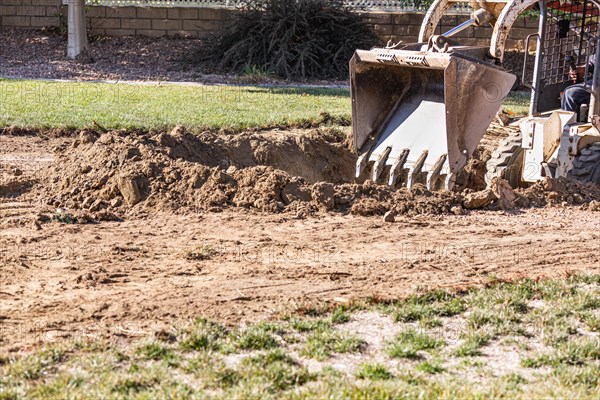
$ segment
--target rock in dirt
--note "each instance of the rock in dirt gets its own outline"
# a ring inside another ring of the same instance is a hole
[[[86,144],[93,143],[97,138],[95,134],[87,130],[82,130],[79,135],[79,143],[84,144]]]
[[[498,178],[494,178],[490,186],[491,191],[492,191],[494,196],[500,201],[500,204],[503,209],[512,209],[514,206],[518,198],[518,196],[509,183],[504,179]]]
[[[335,194],[334,185],[330,183],[324,182],[318,182],[313,185],[312,190],[312,198],[318,203],[322,205],[327,209],[333,209],[335,205],[335,201],[334,196]]]
[[[588,210],[593,211],[600,211],[600,201],[594,200],[590,202],[588,206]]]
[[[496,198],[496,197],[491,189],[486,189],[484,190],[467,194],[463,203],[464,208],[469,209],[479,209],[487,206],[493,202]]]
[[[121,194],[125,200],[129,205],[134,205],[138,203],[142,200],[142,193],[139,186],[140,177],[124,176],[120,176],[118,182],[118,188]]]
[[[465,212],[462,206],[458,205],[451,207],[450,211],[455,215],[461,215],[465,214]]]
[[[120,207],[122,204],[123,203],[121,199],[119,198],[114,198],[110,203],[111,207],[116,208]]]
[[[311,201],[311,192],[306,186],[302,180],[296,178],[292,178],[285,186],[282,191],[281,195],[283,200],[286,205],[291,203],[295,201],[306,202]]]
[[[384,222],[392,223],[395,222],[395,216],[393,212],[391,211],[389,211],[385,213],[383,218]]]

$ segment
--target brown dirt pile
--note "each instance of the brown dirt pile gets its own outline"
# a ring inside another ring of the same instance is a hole
[[[303,214],[321,209],[347,211],[362,215],[381,214],[390,209],[403,214],[447,213],[453,205],[462,203],[461,195],[454,193],[431,193],[421,186],[408,190],[397,190],[367,181],[361,184],[344,182],[351,181],[355,157],[338,137],[328,137],[320,133],[298,135],[288,132],[246,133],[229,136],[206,133],[196,136],[176,127],[171,133],[150,134],[115,131],[100,135],[84,130],[70,147],[60,150],[53,164],[40,173],[41,187],[40,194],[46,204],[73,210],[105,211],[118,213],[181,209],[191,209],[216,211],[229,206],[249,208],[270,212],[293,211]]]
[[[403,215],[461,213],[466,209],[508,209],[516,207],[574,204],[584,204],[600,199],[600,190],[565,180],[547,180],[528,189],[515,191],[499,180],[493,188],[475,191],[469,188],[461,192],[431,192],[419,184],[409,190],[392,188],[367,181],[360,183],[351,183],[355,157],[344,143],[344,138],[316,131],[306,134],[278,131],[224,135],[209,133],[194,135],[176,127],[171,133],[137,133],[118,131],[101,134],[85,131],[70,146],[59,151],[54,162],[38,174],[37,192],[44,203],[56,207],[95,213],[94,219],[110,219],[117,215],[145,213],[164,210],[201,211],[218,211],[226,207],[239,207],[268,212],[290,212],[303,216],[319,210],[333,210],[361,215],[381,215],[388,211]]]

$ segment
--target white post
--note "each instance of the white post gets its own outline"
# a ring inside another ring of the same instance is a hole
[[[88,45],[86,29],[85,8],[85,0],[67,0],[68,8],[68,38],[67,57],[71,59],[76,59],[87,58],[87,53]]]

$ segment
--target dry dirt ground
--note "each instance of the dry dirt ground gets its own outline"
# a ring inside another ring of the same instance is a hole
[[[156,81],[219,83],[271,83],[286,84],[280,80],[265,76],[255,77],[209,74],[202,72],[193,62],[194,55],[201,43],[201,39],[188,37],[151,37],[137,36],[117,37],[99,36],[90,38],[89,49],[92,62],[75,62],[66,58],[67,38],[55,29],[36,30],[5,28],[0,27],[0,76],[13,78],[48,79],[71,79],[81,81]],[[348,82],[316,81],[313,84],[340,86]]]
[[[337,302],[365,298],[397,298],[419,289],[439,287],[463,287],[482,284],[494,278],[555,277],[575,272],[600,273],[600,211],[591,211],[583,198],[541,207],[493,211],[487,209],[450,213],[447,208],[461,199],[459,195],[423,195],[438,208],[419,208],[420,194],[409,194],[394,223],[384,222],[380,215],[367,215],[346,202],[374,201],[386,194],[369,187],[369,198],[364,185],[333,185],[331,198],[323,197],[323,185],[312,185],[311,179],[299,180],[272,168],[282,163],[261,152],[261,143],[274,133],[248,140],[255,154],[263,154],[263,166],[245,165],[224,169],[218,162],[195,153],[182,155],[185,136],[140,137],[131,143],[119,133],[109,136],[84,133],[74,137],[43,135],[1,135],[0,145],[0,350],[24,350],[38,342],[87,334],[136,336],[204,315],[230,324],[269,318],[305,303]],[[174,175],[171,184],[148,175],[131,206],[126,190],[133,181],[101,177],[103,189],[72,177],[87,173],[92,181],[104,173],[104,166],[128,172],[137,161],[142,171],[149,159],[162,175]],[[289,137],[277,143],[285,148],[312,148],[311,133]],[[279,190],[276,197],[264,196],[245,190],[245,186]],[[225,193],[229,206],[206,195],[201,189]],[[333,141],[329,150],[342,158],[344,144]],[[222,150],[246,146],[243,138],[230,141]],[[102,147],[110,138],[118,165]],[[207,207],[190,201],[193,186]],[[169,198],[169,188],[175,188],[181,196]],[[215,143],[222,139],[211,137],[202,143]],[[126,149],[134,145],[140,150],[139,154]],[[420,212],[410,213],[410,201]],[[76,155],[88,163],[75,164]],[[190,181],[188,186],[168,186]],[[123,142],[126,156],[119,152]],[[280,187],[294,187],[292,193]]]
[[[196,72],[182,70],[180,60],[201,42],[197,39],[190,38],[104,37],[93,38],[90,42],[90,54],[95,62],[89,63],[72,62],[66,58],[66,37],[55,31],[31,30],[0,28],[0,75],[10,77],[91,80],[167,80],[194,81],[202,78]]]

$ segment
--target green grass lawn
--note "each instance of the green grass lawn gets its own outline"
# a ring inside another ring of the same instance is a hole
[[[200,317],[186,325],[128,341],[116,338],[81,337],[56,343],[25,353],[0,353],[0,399],[212,399],[520,399],[599,399],[600,392],[600,275],[579,275],[564,279],[505,282],[491,279],[485,287],[459,292],[444,290],[419,292],[401,301],[384,304],[374,301],[340,307],[329,307],[325,304],[305,305],[269,321],[245,326],[227,327]]]
[[[180,124],[188,127],[222,129],[243,129],[257,127],[311,125],[320,123],[324,119],[323,112],[336,119],[348,122],[350,118],[350,102],[348,89],[298,88],[271,88],[240,86],[191,86],[56,82],[0,79],[0,126],[13,125],[27,127],[60,128],[78,128],[99,126],[109,129],[118,128],[163,129]]]
[[[79,82],[58,82],[0,79],[0,126],[14,126],[40,128],[114,128],[167,129],[179,124],[198,129],[233,129],[260,128],[280,126],[315,126],[332,117],[339,123],[348,124],[351,117],[351,104],[348,89],[324,88],[259,87],[239,86],[195,86],[118,84]],[[527,113],[528,95],[512,93],[505,103],[505,108],[519,115]]]

